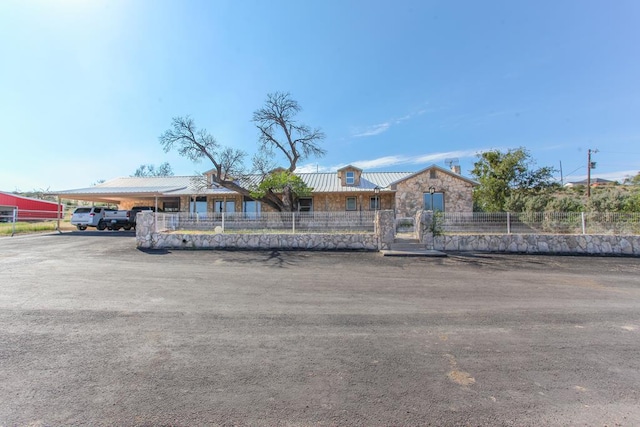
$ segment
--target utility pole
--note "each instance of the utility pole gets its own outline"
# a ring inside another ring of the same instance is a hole
[[[559,162],[560,166],[560,174],[561,186],[564,187],[563,174],[562,163],[561,161]]]
[[[590,198],[591,192],[590,187],[591,189],[591,169],[595,167],[595,163],[591,163],[591,154],[594,153],[594,154],[598,152],[598,150],[597,149],[593,150],[592,149],[588,149],[588,154],[587,175],[587,198]]]

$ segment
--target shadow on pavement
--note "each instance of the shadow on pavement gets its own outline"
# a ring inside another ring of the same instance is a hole
[[[97,231],[76,231],[62,232],[56,235],[58,236],[71,237],[93,237],[130,238],[135,238],[135,231],[111,231],[107,230],[101,231],[95,230]]]
[[[172,252],[166,249],[157,249],[141,248],[137,248],[137,250],[146,254],[151,255],[164,255],[169,254]]]

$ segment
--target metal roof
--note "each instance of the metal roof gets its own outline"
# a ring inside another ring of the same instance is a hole
[[[139,177],[126,177],[116,178],[92,187],[52,192],[50,194],[69,197],[104,197],[149,196],[175,196],[201,194],[206,195],[224,195],[235,194],[235,192],[226,188],[215,185],[205,188],[205,176]],[[394,191],[393,185],[415,175],[433,167],[448,173],[454,173],[433,165],[418,172],[362,172],[359,185],[343,186],[341,180],[336,172],[316,173],[301,173],[297,174],[314,193],[373,192],[377,186],[382,191]],[[259,183],[263,175],[253,174],[239,178],[239,184],[246,188]],[[469,182],[476,183],[468,178],[455,174],[459,178]]]
[[[388,190],[391,183],[412,174],[408,172],[362,172],[360,179],[359,185],[355,185],[343,186],[341,180],[335,172],[331,173],[303,173],[297,174],[305,183],[309,187],[313,189],[313,193],[373,191],[375,187],[379,187],[381,191]]]

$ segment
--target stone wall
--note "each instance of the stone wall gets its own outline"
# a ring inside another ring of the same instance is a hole
[[[161,232],[156,231],[155,215],[151,212],[142,212],[138,214],[136,233],[136,243],[139,248],[194,249],[281,249],[318,250],[354,250],[375,251],[389,249],[394,240],[395,225],[393,211],[379,211],[375,218],[375,233],[349,234],[323,234],[307,233],[285,234],[192,234]],[[420,227],[423,231],[421,241],[437,250],[453,251],[558,254],[628,255],[640,256],[640,236],[592,235],[511,234],[479,235],[450,235],[432,236],[427,227]],[[420,221],[417,214],[415,220]]]
[[[427,169],[422,173],[400,182],[396,186],[396,213],[398,217],[413,217],[418,210],[424,209],[424,202],[423,198],[424,194],[429,192],[429,187],[434,187],[436,192],[442,192],[444,195],[444,210],[450,212],[471,212],[473,209],[473,185],[469,182],[462,179],[453,174],[447,173],[437,169]],[[435,178],[431,178],[431,171],[435,172]]]
[[[445,234],[434,236],[429,225],[433,218],[433,212],[426,211],[421,214],[416,213],[416,229],[421,229],[419,239],[429,249],[449,251],[474,252],[534,253],[543,254],[589,254],[612,255],[640,255],[640,236],[636,235],[625,236],[617,235],[583,235],[561,234],[461,234],[457,235]]]
[[[348,250],[377,251],[381,249],[379,233],[385,232],[388,240],[393,241],[393,211],[387,211],[387,215],[383,215],[382,226],[377,226],[375,233],[333,234],[300,233],[292,234],[237,234],[233,233],[227,234],[188,234],[177,232],[156,231],[155,215],[151,212],[142,212],[138,215],[136,231],[136,244],[138,248],[157,249],[281,249],[326,250]],[[378,218],[376,224],[380,223]],[[387,240],[386,245],[390,245]]]
[[[360,234],[312,234],[308,233],[292,234],[192,234],[170,233],[155,233],[149,241],[139,242],[138,247],[147,248],[188,249],[257,249],[261,250],[272,249],[287,250],[291,249],[318,250],[351,250],[378,251],[378,241],[374,233]]]
[[[453,235],[435,236],[434,241],[435,250],[455,251],[488,252],[525,253],[548,254],[582,254],[605,255],[631,255],[640,256],[640,236],[635,235],[629,236],[607,235],[561,235],[531,234],[505,234],[501,235]]]

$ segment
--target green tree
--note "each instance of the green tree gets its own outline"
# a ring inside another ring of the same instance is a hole
[[[529,195],[538,194],[558,185],[553,182],[552,174],[555,170],[550,167],[535,168],[535,163],[526,149],[521,147],[517,149],[511,149],[504,153],[498,150],[492,150],[479,154],[471,173],[480,184],[474,191],[474,205],[477,210],[492,212],[505,211],[508,199],[514,194]]]
[[[311,196],[312,189],[308,187],[300,177],[293,174],[287,170],[277,169],[268,174],[258,185],[254,185],[250,187],[250,193],[252,198],[257,199],[263,199],[267,194],[282,195],[284,204],[289,205],[295,208],[295,202],[300,197]],[[284,200],[285,197],[289,197],[289,200]],[[296,209],[288,209],[291,211]]]
[[[169,162],[165,162],[156,168],[153,164],[143,164],[139,166],[132,176],[135,177],[160,177],[173,176],[174,174]]]
[[[625,185],[626,184],[637,186],[640,186],[640,172],[638,172],[635,176],[626,178],[624,181]]]
[[[296,119],[297,114],[302,110],[299,104],[287,93],[276,92],[267,96],[264,106],[254,112],[252,121],[259,130],[259,141],[257,153],[253,156],[253,172],[262,174],[263,181],[267,181],[262,187],[249,185],[242,179],[246,174],[246,167],[244,163],[247,153],[235,148],[221,146],[214,137],[204,129],[198,129],[190,116],[173,118],[171,129],[163,133],[159,139],[165,151],[176,149],[179,154],[193,161],[208,159],[213,165],[211,180],[215,184],[262,202],[277,211],[293,211],[296,206],[295,202],[299,184],[293,174],[299,162],[313,156],[322,156],[325,152],[318,144],[326,137],[321,130],[299,123]],[[285,161],[285,167],[276,168],[278,156]],[[271,173],[280,169],[288,171],[286,175]],[[282,179],[290,179],[284,185]]]

